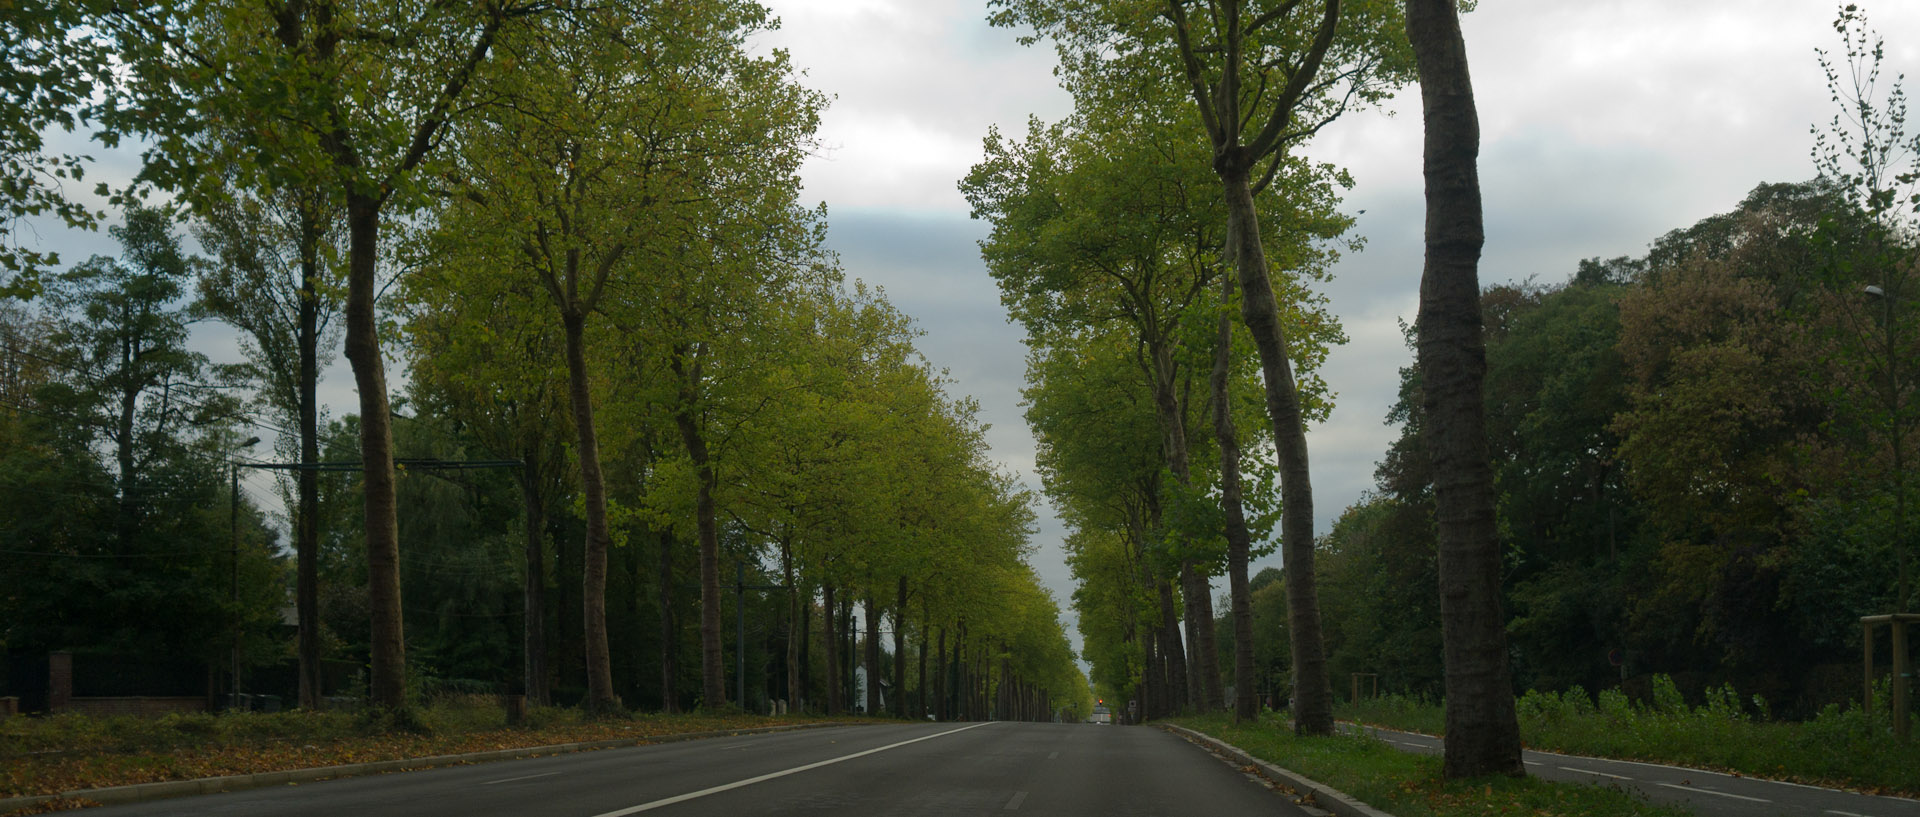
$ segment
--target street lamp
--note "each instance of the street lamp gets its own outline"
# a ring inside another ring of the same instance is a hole
[[[238,525],[239,493],[238,474],[240,463],[236,460],[230,462],[231,489],[230,500],[230,603],[232,607],[231,693],[229,708],[238,708],[240,699],[241,642],[242,616],[238,598],[238,551],[240,539]],[[251,436],[239,444],[239,449],[248,449],[262,441],[256,436]]]

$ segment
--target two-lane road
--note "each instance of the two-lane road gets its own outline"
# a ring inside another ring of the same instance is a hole
[[[742,815],[1008,815],[1305,815],[1292,802],[1198,748],[1161,730],[1073,724],[934,724],[930,723],[826,728],[600,751],[161,801],[89,811],[96,815],[273,815],[331,817],[512,814],[516,817],[622,817],[632,814],[738,817]]]

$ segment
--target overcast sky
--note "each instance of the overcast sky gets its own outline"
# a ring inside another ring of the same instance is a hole
[[[1463,21],[1483,132],[1481,167],[1488,230],[1481,282],[1564,281],[1582,258],[1641,254],[1656,236],[1732,208],[1758,183],[1810,179],[1810,127],[1833,116],[1814,48],[1838,49],[1834,3],[1810,0],[1484,0]],[[1011,31],[989,28],[983,0],[765,0],[785,25],[763,42],[788,49],[808,84],[834,96],[820,134],[829,149],[803,169],[808,195],[830,205],[831,238],[848,274],[879,285],[927,332],[919,347],[983,405],[995,457],[1037,489],[1032,439],[1020,414],[1023,355],[1019,326],[1009,324],[976,248],[986,225],[971,221],[955,183],[981,155],[981,140],[990,125],[1020,133],[1028,116],[1060,120],[1072,104],[1054,83],[1050,47],[1022,48]],[[1351,115],[1304,148],[1308,156],[1350,168],[1358,184],[1346,199],[1367,248],[1342,260],[1326,292],[1352,340],[1329,358],[1325,377],[1338,394],[1332,419],[1309,430],[1319,532],[1372,486],[1374,465],[1397,432],[1384,424],[1401,368],[1411,362],[1397,324],[1415,315],[1423,219],[1418,91],[1410,88],[1387,109]],[[1920,4],[1884,0],[1866,5],[1873,25],[1888,39],[1888,75],[1920,69]],[[1063,526],[1043,510],[1035,565],[1065,609],[1073,585],[1060,549]]]
[[[1809,127],[1834,115],[1813,50],[1840,46],[1831,25],[1837,5],[1820,0],[1482,0],[1464,24],[1483,132],[1481,164],[1488,227],[1481,282],[1564,281],[1581,258],[1639,254],[1660,234],[1730,208],[1760,182],[1797,181],[1813,176]],[[920,350],[982,404],[995,457],[1037,491],[1032,440],[1020,413],[1023,355],[1019,327],[1009,324],[976,248],[987,227],[971,220],[955,183],[981,155],[981,139],[992,124],[1018,133],[1029,115],[1057,121],[1071,106],[1054,82],[1050,47],[1020,47],[1013,32],[986,26],[984,0],[763,0],[785,24],[759,44],[788,49],[808,85],[834,97],[819,135],[828,148],[803,170],[807,196],[830,206],[830,238],[848,274],[877,285],[925,331]],[[1367,248],[1340,261],[1327,292],[1352,341],[1332,353],[1324,376],[1338,394],[1333,417],[1309,431],[1319,531],[1371,487],[1374,465],[1396,432],[1383,423],[1402,367],[1410,362],[1397,325],[1414,317],[1421,256],[1420,128],[1416,88],[1384,110],[1351,114],[1304,148],[1308,156],[1350,168],[1358,184],[1346,199]],[[1867,4],[1872,23],[1888,39],[1888,75],[1920,69],[1920,3],[1880,0]],[[1070,619],[1071,582],[1060,549],[1063,527],[1043,508],[1035,565]],[[42,229],[39,244],[74,261],[115,248],[105,236]],[[335,416],[354,411],[351,377],[336,357],[325,396]],[[135,152],[94,149],[101,161],[88,178],[124,179],[138,167]],[[201,341],[218,347],[221,330],[208,327]],[[272,488],[249,479],[249,490],[263,498]]]

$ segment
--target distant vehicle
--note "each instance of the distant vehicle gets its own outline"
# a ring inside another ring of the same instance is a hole
[[[1103,705],[1096,705],[1093,709],[1088,721],[1090,723],[1104,725],[1110,725],[1112,722],[1112,716],[1110,710]]]

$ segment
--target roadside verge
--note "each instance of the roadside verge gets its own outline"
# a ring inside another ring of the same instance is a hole
[[[1272,782],[1293,789],[1297,803],[1305,808],[1316,809],[1341,817],[1394,817],[1344,793],[1285,768],[1256,757],[1233,745],[1188,728],[1172,724],[1156,723],[1158,727],[1187,739],[1229,759],[1242,768],[1252,767],[1256,773]]]
[[[837,721],[633,737],[359,763],[196,779],[147,783],[0,799],[0,816],[39,806],[58,803],[69,807],[134,803],[176,797],[235,791],[331,779],[605,749],[721,737],[848,725]]]

